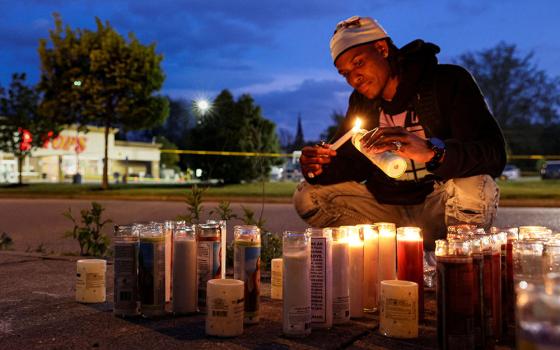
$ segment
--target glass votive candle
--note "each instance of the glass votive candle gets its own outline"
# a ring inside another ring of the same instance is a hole
[[[525,240],[519,240],[513,243],[513,256],[514,282],[517,286],[518,282],[525,281],[531,283],[543,285],[543,265],[542,258],[543,260],[544,241],[540,240],[531,240],[527,239]]]
[[[546,240],[552,236],[552,231],[544,226],[519,226],[519,240],[532,239],[542,239]]]
[[[544,286],[529,283],[522,281],[516,285],[516,293],[517,297],[516,302],[517,334],[517,340],[516,344],[518,349],[557,349],[560,342],[560,294],[558,290],[550,292],[546,290]]]

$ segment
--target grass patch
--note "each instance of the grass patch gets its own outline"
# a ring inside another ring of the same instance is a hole
[[[70,184],[28,184],[23,186],[5,185],[0,187],[0,197],[45,198],[57,198],[134,199],[156,199],[185,200],[187,194],[191,189],[192,184],[113,184],[108,191],[103,191],[99,185],[91,184],[74,185]],[[501,199],[555,199],[560,200],[560,180],[544,180],[535,177],[511,181],[497,181],[501,191]],[[219,186],[198,184],[199,187],[205,189],[203,196],[207,199],[223,199],[227,200],[238,198],[259,200],[263,192],[263,183],[250,183],[246,184]],[[297,182],[268,182],[264,184],[265,199],[280,199],[284,201],[290,200],[297,186]]]
[[[0,197],[44,198],[118,198],[136,197],[141,198],[151,197],[155,199],[184,199],[186,194],[191,188],[192,184],[119,184],[111,185],[110,189],[105,191],[98,184],[84,184],[80,185],[70,184],[29,184],[22,186],[16,186],[10,185],[0,186]],[[258,197],[263,196],[263,183],[244,184],[221,186],[215,186],[199,184],[199,187],[205,189],[204,197],[209,198]],[[266,182],[264,186],[264,191],[266,198],[291,198],[298,183],[292,182]]]
[[[551,180],[529,179],[521,179],[514,181],[497,181],[501,191],[500,198],[503,199],[560,199],[560,180]]]

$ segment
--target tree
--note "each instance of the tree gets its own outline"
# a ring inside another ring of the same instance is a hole
[[[534,54],[531,52],[525,55],[520,54],[515,45],[502,42],[495,47],[472,53],[466,53],[458,57],[458,63],[472,72],[485,96],[494,115],[503,128],[517,127],[537,124],[546,125],[557,124],[560,120],[559,110],[560,104],[560,80],[556,78],[550,78],[545,71],[538,69],[534,61]]]
[[[292,146],[294,142],[294,137],[293,133],[289,131],[290,130],[284,128],[280,128],[278,132],[279,144],[280,142],[280,147],[287,152],[291,152],[292,150]]]
[[[97,30],[93,31],[85,29],[72,29],[67,25],[63,30],[63,24],[59,15],[54,13],[55,29],[50,31],[50,46],[45,38],[40,41],[41,78],[39,88],[45,93],[40,112],[47,116],[63,116],[68,124],[75,123],[81,126],[91,124],[105,127],[105,145],[102,188],[108,189],[108,137],[111,128],[116,127],[132,130],[147,128],[162,123],[168,113],[168,104],[166,99],[155,94],[163,86],[164,74],[160,66],[163,56],[155,52],[155,43],[147,46],[140,43],[131,32],[127,40],[115,31],[108,22],[103,23],[96,17]]]
[[[174,169],[178,170],[178,164],[180,159],[179,154],[173,153],[161,153],[161,157],[160,162],[163,167],[167,169]],[[163,149],[172,150],[176,150],[177,146],[166,138],[165,136],[156,136],[156,142],[161,144]]]
[[[19,74],[17,73],[12,75],[12,80],[8,89],[6,90],[0,88],[0,149],[5,152],[14,154],[18,162],[18,181],[21,186],[22,182],[22,167],[25,157],[29,155],[34,148],[42,146],[47,139],[53,135],[51,131],[55,128],[50,122],[51,120],[41,118],[38,114],[39,95],[36,89],[25,84],[26,76],[24,73]]]
[[[345,117],[342,113],[335,111],[333,111],[331,115],[331,120],[333,124],[332,124],[324,131],[320,134],[320,138],[325,141],[331,143],[335,141],[334,138],[338,129]]]
[[[201,150],[274,153],[279,152],[279,146],[274,123],[262,117],[260,107],[255,105],[251,95],[241,95],[236,102],[229,90],[223,90],[213,101],[212,110],[201,117],[190,133],[188,148]],[[268,173],[272,165],[278,163],[277,159],[266,157],[209,156],[190,156],[193,167],[203,169],[205,178],[215,178],[220,179],[227,183],[236,183],[253,180]]]

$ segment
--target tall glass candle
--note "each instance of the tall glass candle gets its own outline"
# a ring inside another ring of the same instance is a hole
[[[271,299],[277,299],[282,300],[282,267],[283,263],[282,262],[282,258],[276,258],[271,260]]]
[[[145,317],[157,316],[165,314],[165,237],[163,233],[163,225],[156,223],[140,226],[139,267],[139,288],[141,304],[141,312]]]
[[[364,242],[364,269],[363,292],[363,304],[365,312],[373,312],[377,311],[378,305],[378,259],[379,249],[378,245],[379,241],[379,237],[377,227],[373,225],[357,225]]]
[[[330,231],[317,228],[307,228],[306,233],[310,236],[311,252],[311,306],[312,328],[331,328],[333,323],[332,302],[332,237]]]
[[[212,224],[199,224],[197,227],[197,258],[198,280],[198,293],[199,307],[200,311],[205,311],[206,303],[206,292],[207,282],[211,279],[219,279],[222,275],[222,268],[226,268],[221,265],[222,258],[221,257],[225,252],[225,247],[222,246],[221,229],[219,224],[214,223]]]
[[[349,251],[349,280],[350,302],[350,318],[356,318],[363,317],[364,315],[363,299],[364,269],[364,244],[360,237],[358,228],[354,226],[344,226],[340,229],[346,229],[348,233]]]
[[[171,290],[172,288],[172,269],[173,247],[173,233],[175,222],[169,220],[164,222],[165,248],[165,301],[170,303],[172,294]]]
[[[113,313],[117,316],[125,317],[128,316],[135,316],[139,314],[138,272],[138,261],[139,241],[138,232],[133,229],[134,225],[119,225],[114,228],[115,234],[113,251],[114,253],[114,304]]]
[[[77,261],[77,267],[76,292],[75,296],[77,301],[83,303],[101,303],[106,301],[106,284],[105,280],[106,272],[106,261],[102,259],[83,259]]]
[[[311,334],[311,299],[310,272],[311,268],[310,253],[310,238],[306,233],[302,232],[286,231],[283,235],[283,334],[290,336],[303,336]]]
[[[419,319],[424,320],[424,299],[423,256],[423,240],[420,227],[399,227],[397,230],[397,235],[398,279],[417,283]]]
[[[474,317],[473,292],[473,266],[470,245],[468,241],[453,241],[449,242],[438,240],[436,244],[436,255],[437,287],[436,291],[437,301],[437,320],[438,348],[442,350],[467,349],[475,349],[475,336],[473,327]]]
[[[197,261],[196,238],[194,227],[183,222],[175,223],[173,245],[173,264],[172,277],[173,281],[172,298],[172,309],[175,314],[195,313],[198,309],[198,294],[197,282],[198,278],[197,269]]]
[[[244,299],[244,285],[243,281],[232,279],[212,279],[207,282],[207,301],[208,311],[206,317],[205,331],[207,335],[222,337],[230,337],[242,335],[243,331]]]
[[[381,334],[389,337],[398,338],[414,338],[418,337],[418,285],[412,281],[392,280],[381,281],[380,320],[379,329]]]
[[[481,240],[484,263],[483,274],[483,296],[484,314],[486,325],[486,344],[490,344],[499,338],[501,331],[501,324],[499,312],[499,306],[501,302],[501,294],[500,249],[498,244],[497,246],[491,235],[474,235]]]
[[[349,301],[350,297],[349,286],[349,249],[347,236],[347,232],[338,228],[326,228],[331,234],[333,240],[332,249],[333,300],[333,324],[343,324],[348,322],[350,318],[350,306]]]
[[[379,281],[386,280],[393,280],[397,278],[396,271],[396,226],[392,223],[384,223],[382,222],[373,224],[377,227],[379,234]]]
[[[225,253],[225,247],[227,246],[227,220],[207,220],[206,224],[218,224],[220,228],[221,246]],[[224,279],[226,278],[226,254],[224,253],[220,256],[221,260],[220,264],[224,267],[220,269],[221,273],[221,278]]]
[[[513,311],[513,297],[514,299],[513,281],[510,282],[508,278],[508,252],[511,256],[511,250],[512,246],[509,237],[510,235],[514,235],[517,237],[518,230],[516,227],[510,228],[491,227],[491,232],[500,243],[501,251],[501,278],[502,322],[502,334],[508,334],[508,325],[510,321],[511,314]],[[511,294],[507,294],[510,292],[511,290]]]
[[[467,238],[471,246],[471,254],[473,265],[473,283],[472,287],[473,291],[473,297],[472,302],[474,309],[474,317],[473,326],[475,337],[475,349],[487,349],[487,326],[488,327],[486,319],[484,300],[484,265],[483,244],[480,236],[473,235]],[[493,339],[490,339],[488,348],[493,348]],[[454,241],[452,238],[450,241]]]
[[[260,277],[260,265],[261,243],[260,229],[256,226],[252,225],[240,225],[234,227],[234,278],[245,282],[245,309],[244,322],[247,324],[254,324],[259,322]]]
[[[525,281],[529,283],[540,285],[544,284],[543,273],[543,266],[542,259],[545,241],[537,239],[525,239],[516,241],[513,244],[513,253],[514,281],[516,285],[521,281]]]

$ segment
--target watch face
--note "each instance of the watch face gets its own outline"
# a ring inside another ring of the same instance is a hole
[[[434,146],[441,149],[445,148],[445,144],[441,139],[433,137],[429,139],[430,143]]]

